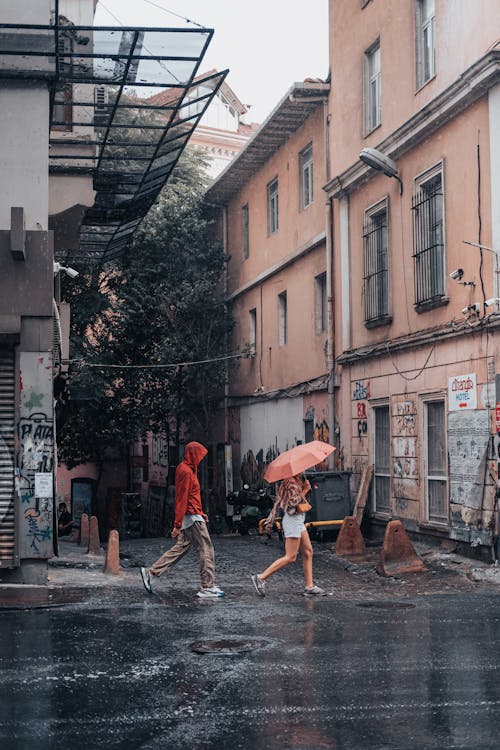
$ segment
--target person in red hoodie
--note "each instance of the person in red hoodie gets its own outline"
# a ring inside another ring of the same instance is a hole
[[[193,547],[198,553],[200,560],[201,589],[196,595],[201,598],[218,598],[224,596],[224,592],[215,585],[215,566],[214,549],[206,524],[208,519],[202,509],[200,485],[197,474],[198,466],[208,451],[202,444],[193,441],[186,445],[184,458],[177,467],[175,475],[175,511],[174,526],[170,536],[177,540],[176,544],[160,557],[149,569],[141,567],[141,575],[144,586],[149,593],[153,593],[151,579],[160,576],[179,560]]]

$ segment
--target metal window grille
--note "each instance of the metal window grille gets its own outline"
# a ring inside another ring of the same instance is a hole
[[[374,505],[374,512],[389,513],[391,509],[390,488],[390,413],[389,406],[374,407],[375,427],[374,473],[373,489]]]
[[[388,249],[387,210],[383,210],[368,216],[365,222],[363,235],[364,241],[364,269],[365,321],[370,321],[387,316],[389,311],[388,288]]]
[[[445,292],[444,271],[444,231],[442,176],[439,174],[421,185],[412,199],[414,242],[415,300],[417,304],[433,301],[443,296]]]
[[[428,520],[435,523],[448,524],[447,482],[445,412],[444,401],[434,401],[426,403],[426,487]]]
[[[278,229],[279,223],[278,200],[278,180],[276,179],[269,184],[267,189],[268,203],[268,230],[269,234],[274,234]]]
[[[249,257],[249,208],[247,203],[242,208],[242,223],[243,245],[243,258],[246,259]]]
[[[301,173],[301,208],[307,208],[313,201],[313,150],[311,144],[302,151],[300,155]]]

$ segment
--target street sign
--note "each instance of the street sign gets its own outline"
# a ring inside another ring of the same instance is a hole
[[[459,411],[472,410],[477,408],[477,390],[476,373],[463,375],[448,378],[448,399],[450,411]]]

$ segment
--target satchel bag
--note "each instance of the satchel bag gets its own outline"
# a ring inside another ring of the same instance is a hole
[[[296,506],[296,509],[298,513],[307,513],[313,507],[307,501],[303,501]]]

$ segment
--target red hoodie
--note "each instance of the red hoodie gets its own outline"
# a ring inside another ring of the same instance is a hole
[[[174,528],[180,529],[185,515],[188,514],[198,514],[208,520],[202,509],[200,486],[197,475],[197,469],[199,464],[209,451],[201,444],[197,442],[191,442],[186,445],[184,459],[177,467],[175,475],[175,515]]]

